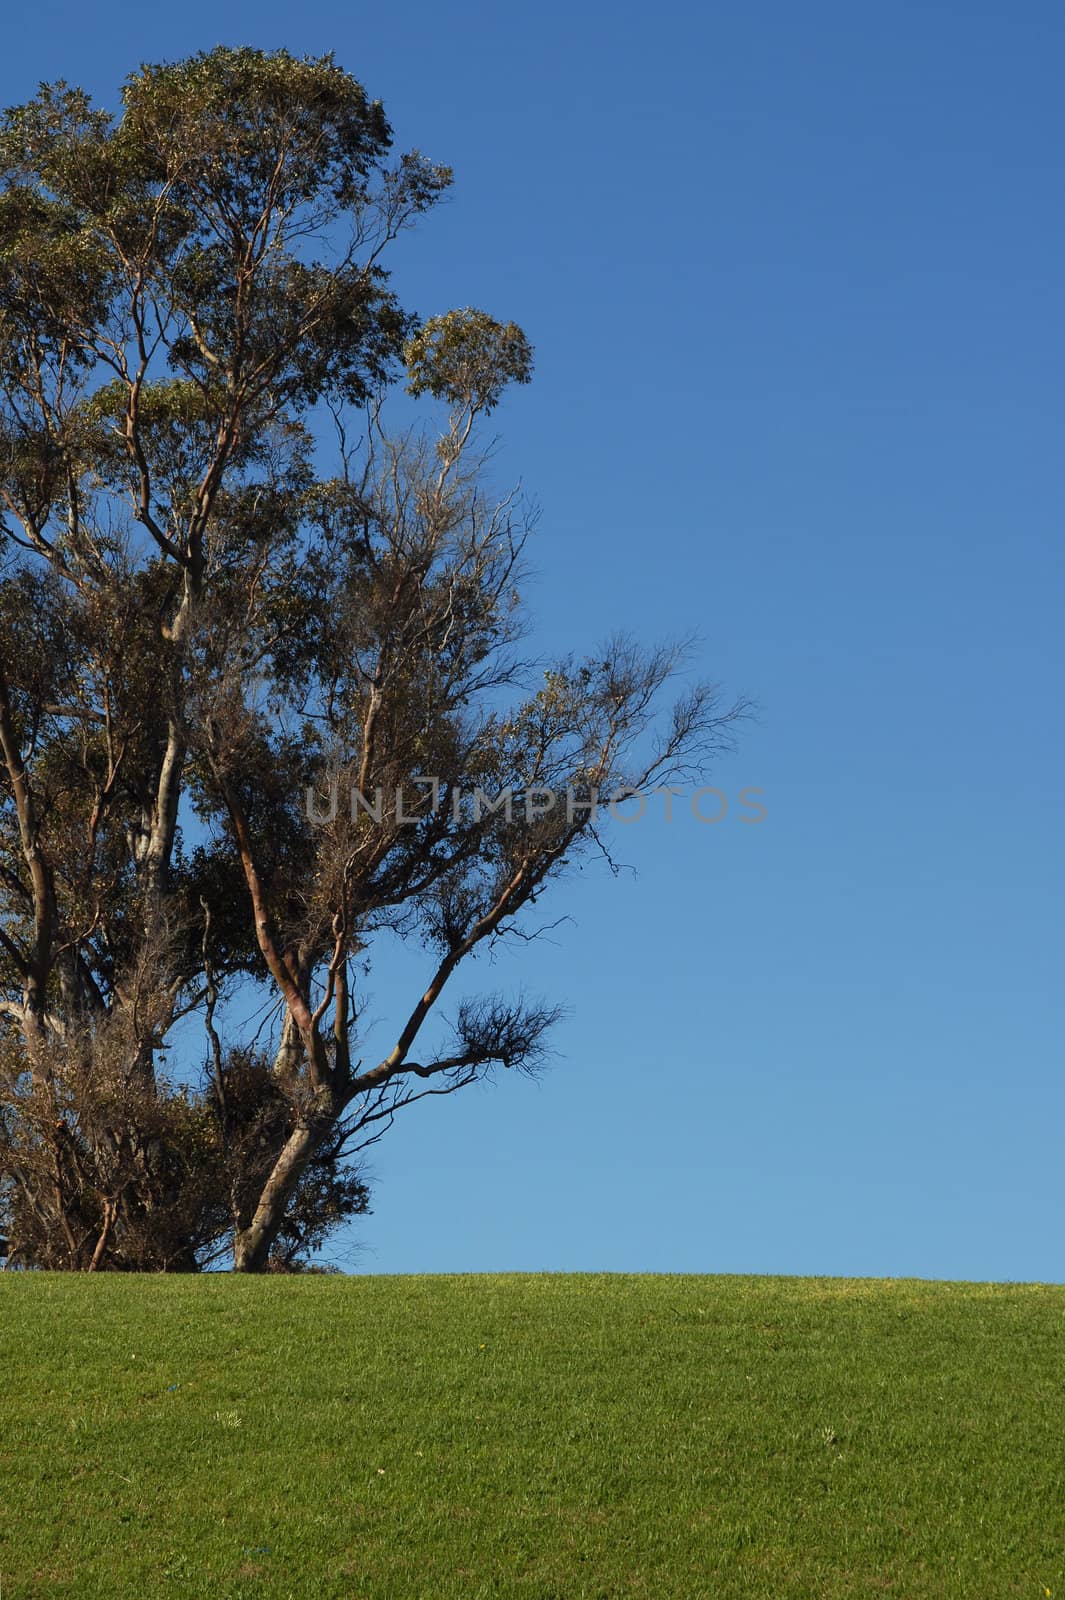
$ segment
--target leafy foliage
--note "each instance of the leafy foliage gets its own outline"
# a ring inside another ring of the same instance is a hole
[[[465,1000],[449,1033],[427,1041],[444,987],[475,949],[520,932],[525,909],[597,835],[593,809],[527,807],[529,795],[650,781],[697,765],[724,741],[737,713],[697,687],[658,725],[655,708],[680,656],[615,640],[585,662],[556,662],[533,690],[516,651],[524,624],[518,584],[532,514],[516,497],[490,494],[475,426],[533,366],[522,330],[469,308],[418,322],[391,293],[382,254],[447,188],[451,173],[414,152],[395,158],[383,108],[331,59],[220,49],[132,74],[114,120],[65,83],[44,87],[0,127],[0,929],[0,1218],[26,1264],[193,1271],[231,1252],[238,1268],[296,1267],[368,1199],[357,1158],[413,1100],[462,1088],[495,1069],[538,1067],[556,1008],[533,998]],[[362,985],[385,929],[424,949],[428,975],[380,1062],[362,1060]],[[393,438],[384,424],[387,392],[400,383],[443,406],[443,424]],[[262,1000],[267,1053],[233,1021],[236,993]],[[476,789],[513,791],[517,812],[461,804]],[[324,470],[323,416],[334,420],[334,454]]]

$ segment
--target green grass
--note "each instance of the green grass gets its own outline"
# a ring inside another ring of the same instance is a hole
[[[1065,1288],[891,1281],[620,1276],[232,1279],[0,1276],[0,1597],[355,1597],[359,1600],[501,1596],[548,1600],[627,1596],[682,1600],[974,1597],[1065,1595]]]

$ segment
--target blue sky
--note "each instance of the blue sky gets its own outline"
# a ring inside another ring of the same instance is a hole
[[[521,984],[567,1003],[555,1065],[542,1082],[504,1081],[409,1113],[374,1153],[375,1213],[356,1229],[346,1264],[358,1271],[573,1269],[905,1275],[1062,1281],[1063,1004],[1062,477],[1065,227],[1061,202],[1065,17],[1055,4],[733,5],[462,7],[190,0],[158,12],[119,0],[104,8],[43,0],[5,22],[0,101],[25,100],[41,78],[79,81],[107,102],[136,63],[239,42],[336,56],[386,103],[398,140],[456,168],[454,197],[401,246],[396,286],[423,315],[470,303],[521,322],[537,347],[537,377],[498,411],[500,480],[520,478],[542,505],[530,596],[542,650],[582,646],[622,625],[649,639],[697,630],[699,670],[759,699],[763,712],[716,774],[725,793],[760,785],[769,813],[759,827],[649,819],[615,835],[636,875],[586,867],[555,895],[571,922],[483,974],[487,987]],[[381,1028],[424,971],[402,950],[373,984]]]

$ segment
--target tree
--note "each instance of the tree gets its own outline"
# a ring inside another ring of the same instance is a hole
[[[699,686],[658,712],[680,653],[616,640],[584,660],[555,663],[533,691],[518,651],[524,617],[517,586],[532,515],[516,496],[492,497],[477,431],[508,383],[529,381],[533,355],[521,329],[470,308],[420,322],[397,303],[381,261],[386,248],[447,189],[451,173],[414,152],[394,160],[383,108],[331,59],[220,49],[131,75],[116,120],[61,82],[6,115],[0,135],[0,1219],[14,1261],[57,1268],[195,1270],[230,1255],[238,1271],[295,1266],[368,1200],[357,1158],[412,1101],[461,1089],[498,1067],[534,1071],[557,1009],[522,997],[463,998],[442,1039],[436,1006],[453,974],[475,951],[529,931],[522,914],[582,850],[600,845],[596,796],[701,769],[741,711]],[[425,951],[428,977],[380,1061],[359,1058],[363,980],[386,931]],[[439,429],[386,427],[385,400],[401,382],[444,418]],[[273,1020],[267,1042],[248,1042],[226,1002],[253,987]]]

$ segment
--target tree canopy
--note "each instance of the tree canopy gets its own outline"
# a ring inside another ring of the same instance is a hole
[[[383,107],[331,59],[220,49],[132,74],[114,117],[62,82],[4,115],[0,138],[0,1216],[14,1260],[61,1269],[194,1270],[231,1259],[239,1270],[297,1266],[368,1200],[358,1156],[415,1099],[454,1092],[499,1067],[535,1071],[557,1007],[519,994],[464,998],[445,1025],[436,1007],[452,975],[477,949],[528,931],[527,909],[579,853],[600,846],[597,796],[701,770],[742,710],[701,684],[661,704],[681,652],[614,639],[585,656],[529,668],[519,578],[533,514],[517,495],[493,493],[477,428],[510,384],[530,381],[533,352],[521,328],[471,307],[420,320],[397,302],[383,262],[390,245],[446,192],[452,174],[414,151],[397,157]],[[380,1060],[364,1059],[363,992],[384,934],[423,950],[427,972]],[[234,1023],[230,999],[254,987],[269,1023],[254,1037]],[[426,422],[390,427],[391,395],[404,388],[431,411]]]

